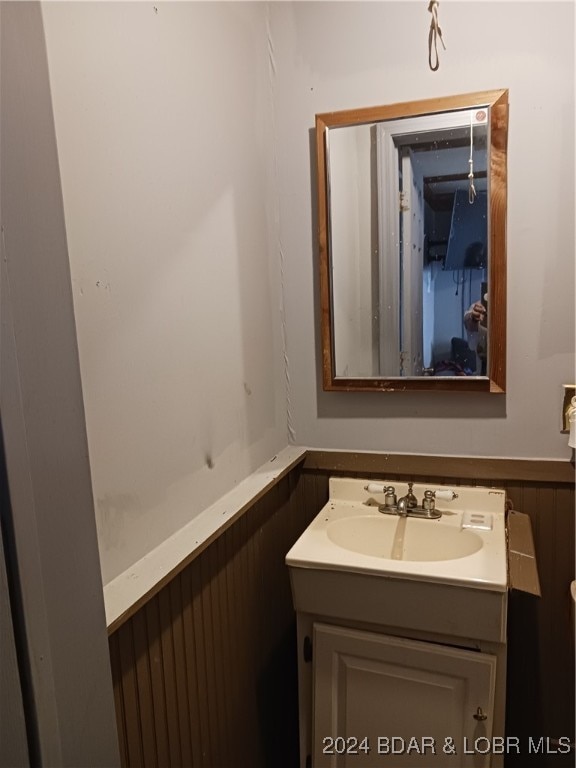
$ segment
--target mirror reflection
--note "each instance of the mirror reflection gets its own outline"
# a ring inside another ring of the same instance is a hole
[[[317,116],[320,173],[324,174],[326,188],[320,192],[321,256],[323,287],[324,348],[325,388],[362,388],[362,380],[368,380],[368,387],[394,379],[464,378],[491,381],[490,369],[503,363],[490,357],[502,353],[503,322],[496,323],[498,339],[491,340],[491,285],[504,279],[504,247],[502,205],[505,200],[505,156],[495,142],[501,127],[493,131],[492,102],[455,97],[455,109],[421,110],[417,103]],[[498,300],[504,318],[503,291],[498,289]],[[428,108],[441,99],[421,103]],[[495,211],[498,219],[494,227],[490,219]]]
[[[332,258],[332,291],[336,376],[486,375],[487,349],[486,315],[488,263],[487,109],[481,109],[361,125],[330,128],[326,136],[330,201],[330,242]],[[478,309],[468,312],[478,302]]]

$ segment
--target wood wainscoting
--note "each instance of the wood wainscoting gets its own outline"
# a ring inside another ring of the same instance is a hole
[[[574,576],[574,472],[571,463],[447,458],[309,451],[304,464],[298,465],[182,571],[109,637],[122,761],[124,766],[235,768],[298,768],[296,636],[288,573],[284,563],[285,554],[328,498],[328,480],[331,475],[413,480],[417,482],[484,485],[505,488],[515,508],[531,516],[543,597],[513,596],[510,610],[507,733],[521,739],[568,736],[574,741],[574,660],[572,651],[569,586]],[[522,754],[508,757],[507,766],[573,766],[571,754]]]
[[[319,509],[320,501],[310,489],[315,480],[302,479],[297,468],[276,485],[110,637],[110,645],[122,759],[125,766],[233,768],[296,767],[298,746],[296,638],[288,573],[284,563],[285,554]]]

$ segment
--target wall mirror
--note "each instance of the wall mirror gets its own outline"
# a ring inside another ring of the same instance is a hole
[[[344,391],[379,390],[441,390],[491,392],[505,392],[506,332],[506,241],[508,90],[499,90],[316,115],[318,210],[323,367],[323,389]]]

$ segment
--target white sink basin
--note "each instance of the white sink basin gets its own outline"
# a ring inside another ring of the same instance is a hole
[[[497,489],[455,487],[458,497],[452,501],[437,501],[435,506],[443,512],[439,519],[406,518],[379,512],[378,505],[383,503],[384,495],[365,491],[366,480],[343,478],[330,478],[330,499],[289,552],[285,560],[291,569],[319,569],[476,587],[501,592],[507,590],[507,568],[505,522],[505,491]],[[419,502],[426,489],[436,490],[437,486],[414,484],[413,490]],[[395,486],[398,498],[407,493],[406,483],[383,481]]]
[[[472,555],[480,550],[484,543],[481,537],[475,533],[448,525],[437,524],[437,521],[385,515],[379,515],[343,517],[328,524],[326,531],[328,539],[338,546],[352,552],[385,559],[409,561],[441,561],[457,559]]]

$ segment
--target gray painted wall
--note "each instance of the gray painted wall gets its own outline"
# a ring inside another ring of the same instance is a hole
[[[43,8],[73,288],[73,294],[103,577],[105,584],[238,484],[287,444],[285,384],[281,318],[281,286],[275,222],[277,209],[272,148],[273,125],[266,3],[87,3],[49,2]]]
[[[447,45],[438,73],[428,70],[426,44],[430,16],[420,3],[393,2],[253,3],[50,3],[42,8],[61,177],[90,460],[103,579],[107,583],[214,502],[290,442],[321,448],[554,459],[569,457],[566,438],[559,431],[562,384],[574,380],[574,7],[569,2],[454,2],[442,6],[441,19]],[[314,170],[311,133],[317,112],[502,87],[510,88],[508,252],[509,259],[508,390],[507,396],[325,393],[321,390]]]
[[[574,3],[564,2],[452,2],[439,5],[440,22],[447,50],[440,50],[440,68],[436,73],[428,69],[427,44],[430,16],[424,2],[285,2],[270,4],[276,66],[275,95],[280,202],[280,243],[285,263],[284,276],[291,413],[296,444],[333,449],[371,450],[422,454],[569,459],[567,436],[560,434],[562,383],[574,383]],[[507,87],[510,101],[508,172],[508,393],[504,396],[401,393],[325,393],[321,388],[315,207],[314,160],[310,136],[315,113]]]

